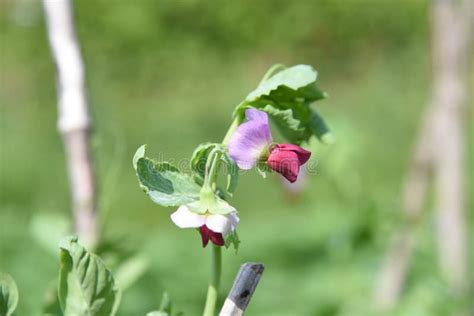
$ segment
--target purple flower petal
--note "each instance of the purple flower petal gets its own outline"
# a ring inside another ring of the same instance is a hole
[[[245,110],[245,113],[247,121],[257,121],[262,123],[268,125],[268,116],[266,112],[260,111],[252,108]]]
[[[230,140],[228,148],[230,156],[241,169],[248,170],[255,166],[258,160],[268,148],[272,141],[272,138],[268,121],[268,117],[266,113],[255,109],[247,109],[245,113],[246,115],[247,121],[239,126]]]

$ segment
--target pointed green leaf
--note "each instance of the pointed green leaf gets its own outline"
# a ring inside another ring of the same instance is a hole
[[[160,162],[158,163],[148,158],[140,158],[137,163],[137,174],[141,186],[144,190],[154,202],[163,206],[178,206],[192,202],[198,199],[199,197],[200,186],[196,184],[192,178],[186,174],[180,172],[173,166],[166,162]]]
[[[141,150],[143,146],[137,150],[135,166],[136,166],[136,173],[142,188],[154,202],[163,206],[178,206],[189,203],[198,199],[199,197],[200,186],[195,182],[191,176],[180,172],[177,168],[166,162],[156,162],[144,156],[145,152]]]
[[[86,251],[87,250],[77,243],[77,237],[68,237],[61,241],[60,250],[61,266],[60,270],[58,292],[59,299],[62,311],[67,316],[115,315],[120,301],[120,293],[116,285],[111,271],[106,268],[102,260],[97,256]]]
[[[16,308],[18,303],[19,298],[18,289],[16,284],[12,277],[8,274],[0,273],[0,315],[4,315],[8,316],[12,315]]]

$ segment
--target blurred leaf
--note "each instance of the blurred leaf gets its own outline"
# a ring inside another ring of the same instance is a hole
[[[228,153],[224,153],[221,157],[221,160],[224,164],[225,174],[227,174],[227,180],[226,191],[228,194],[232,196],[232,195],[235,191],[238,184],[239,174],[239,169],[236,163],[229,157]]]
[[[12,277],[8,274],[0,273],[0,315],[4,315],[8,316],[12,315],[16,308],[18,303],[19,297],[18,289],[16,284]]]
[[[106,238],[102,238],[98,243],[95,248],[95,253],[99,256],[111,267],[115,269],[120,263],[125,261],[137,254],[138,245],[129,239],[121,235],[113,237],[109,236]]]
[[[169,316],[171,315],[165,312],[159,311],[153,311],[148,313],[147,312],[146,316]]]
[[[131,286],[145,273],[148,268],[148,261],[144,257],[140,256],[136,256],[131,258],[120,264],[115,273],[115,277],[122,290],[123,291]]]
[[[171,314],[172,310],[172,302],[167,292],[164,292],[162,296],[162,297],[159,310],[168,314]]]
[[[179,206],[197,200],[199,196],[200,186],[195,183],[191,176],[180,172],[177,168],[166,162],[156,162],[144,156],[145,152],[141,150],[143,146],[138,149],[139,153],[135,155],[134,160],[137,158],[135,163],[137,175],[142,188],[150,197],[154,202],[163,206]]]
[[[312,111],[310,127],[313,132],[313,134],[317,136],[319,140],[326,144],[330,144],[334,143],[335,140],[333,136],[328,127],[320,115],[316,111]]]
[[[58,296],[64,315],[79,316],[106,315],[115,315],[120,301],[120,293],[116,285],[111,271],[106,268],[102,260],[97,256],[86,251],[77,241],[77,237],[68,237],[61,241],[60,249],[61,265],[59,279]]]
[[[44,249],[48,251],[55,256],[57,255],[57,248],[58,242],[61,238],[69,233],[70,228],[71,224],[69,218],[62,214],[56,213],[35,213],[32,218],[30,224],[30,232],[33,237]]]
[[[62,313],[58,295],[58,285],[57,287],[58,282],[57,279],[49,283],[45,291],[44,301],[43,304],[42,309],[43,315],[61,315]]]
[[[164,292],[162,296],[162,297],[159,310],[153,311],[146,314],[146,316],[181,316],[185,314],[182,312],[178,312],[172,313],[172,302],[168,293]]]

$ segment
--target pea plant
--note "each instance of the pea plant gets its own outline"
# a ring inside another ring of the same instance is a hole
[[[327,126],[316,110],[310,107],[312,103],[325,98],[326,94],[316,86],[317,72],[309,65],[299,65],[287,68],[282,65],[274,65],[266,74],[256,89],[249,94],[233,111],[233,120],[221,143],[206,142],[197,146],[190,160],[191,174],[185,174],[166,161],[154,161],[146,156],[145,144],[137,150],[133,162],[141,187],[154,202],[162,206],[178,208],[171,216],[173,223],[180,228],[194,228],[199,232],[203,248],[212,242],[212,271],[203,316],[210,316],[215,314],[218,289],[220,279],[222,247],[233,247],[237,250],[240,242],[237,232],[237,227],[240,221],[237,210],[229,202],[238,184],[239,171],[255,168],[263,177],[268,172],[276,172],[292,183],[296,181],[301,167],[309,160],[311,153],[299,146],[314,135],[325,143],[332,142],[332,137]],[[274,143],[269,123],[270,119],[289,143]],[[221,188],[218,184],[218,175],[225,176],[225,187]]]
[[[230,202],[237,187],[241,170],[256,169],[264,178],[267,172],[275,172],[291,183],[297,181],[300,169],[310,158],[312,152],[300,147],[314,135],[325,144],[333,141],[327,125],[311,104],[328,96],[316,86],[317,72],[309,65],[299,65],[288,67],[275,65],[269,69],[259,84],[233,111],[230,127],[220,143],[205,142],[197,146],[190,160],[190,172],[184,173],[167,161],[156,161],[146,156],[146,145],[139,147],[133,158],[133,164],[140,186],[152,201],[162,206],[177,208],[169,217],[178,228],[193,228],[199,233],[202,247],[211,249],[212,258],[211,273],[203,316],[215,315],[220,280],[222,247],[238,249],[240,242],[237,230],[240,220],[238,211]],[[71,236],[63,239],[60,244],[60,269],[56,287],[52,293],[55,298],[50,304],[50,311],[55,305],[61,314],[74,316],[115,315],[119,307],[123,287],[100,257],[100,247],[94,249],[99,255],[89,251],[80,244],[77,237]],[[9,274],[0,274],[0,315],[13,315],[19,299],[18,288]],[[166,316],[179,315],[172,312],[170,299],[165,294],[160,308],[147,314],[149,316]],[[270,122],[280,133],[289,143],[274,143]]]

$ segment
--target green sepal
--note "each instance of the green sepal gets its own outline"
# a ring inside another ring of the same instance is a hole
[[[231,205],[221,198],[214,192],[210,189],[204,188],[203,189],[200,194],[200,200],[187,204],[188,209],[193,212],[199,214],[203,214],[208,213],[215,214],[226,215],[235,211],[235,209]]]
[[[264,161],[261,161],[257,163],[256,168],[257,172],[264,178],[266,178],[266,173],[269,172],[271,173],[272,171]]]

